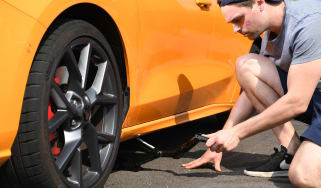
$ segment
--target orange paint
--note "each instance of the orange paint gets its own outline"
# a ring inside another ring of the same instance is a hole
[[[228,110],[232,107],[239,94],[239,87],[236,80],[234,66],[237,57],[248,52],[250,47],[250,41],[233,33],[232,26],[226,24],[217,5],[215,0],[159,0],[155,1],[145,0],[112,0],[108,1],[94,0],[43,0],[36,3],[18,0],[0,1],[0,20],[1,28],[0,32],[2,64],[0,75],[2,82],[2,88],[0,103],[0,164],[11,156],[10,150],[18,129],[24,92],[31,64],[39,44],[45,33],[55,19],[65,10],[80,3],[87,3],[101,8],[115,22],[122,40],[127,78],[127,83],[130,88],[130,108],[123,126],[122,141],[139,135]],[[200,6],[204,4],[208,7]]]

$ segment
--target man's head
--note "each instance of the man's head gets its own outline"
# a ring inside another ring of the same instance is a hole
[[[217,0],[217,2],[221,8],[224,17],[227,22],[233,24],[234,32],[238,32],[242,34],[252,40],[256,39],[260,34],[269,29],[271,22],[271,15],[264,10],[268,7],[272,7],[275,4],[280,4],[281,0]]]

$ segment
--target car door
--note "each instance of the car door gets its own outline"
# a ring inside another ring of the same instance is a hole
[[[201,106],[205,103],[199,99],[205,100],[209,97],[199,95],[199,89],[212,82],[210,78],[202,77],[202,71],[206,69],[211,62],[210,46],[211,37],[213,30],[213,13],[210,9],[202,8],[197,5],[197,1],[193,0],[139,0],[140,28],[139,41],[139,60],[136,62],[134,75],[135,81],[131,82],[133,90],[131,90],[132,101],[131,106],[133,113],[132,118],[126,120],[128,125],[133,125],[158,119],[181,113]],[[210,0],[206,3],[213,3]]]

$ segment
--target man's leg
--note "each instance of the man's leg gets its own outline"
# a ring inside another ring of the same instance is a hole
[[[250,100],[254,107],[260,112],[261,112],[271,105],[282,96],[284,95],[283,89],[281,83],[277,69],[273,62],[272,62],[267,58],[263,56],[255,54],[248,54],[238,58],[236,66],[236,72],[238,81]],[[289,122],[288,122],[273,129],[273,131],[277,138],[280,144],[288,148],[288,154],[294,154],[300,143],[299,139],[295,132],[293,125]]]
[[[300,146],[295,155],[293,160],[292,161],[289,171],[289,178],[292,184],[297,187],[321,187],[321,147],[313,142],[309,141],[310,140],[305,139]]]

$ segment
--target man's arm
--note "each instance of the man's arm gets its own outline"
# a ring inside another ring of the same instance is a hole
[[[252,118],[247,121],[236,126],[237,131],[240,139],[242,139],[262,131],[273,128],[276,126],[286,122],[290,120],[296,116],[306,111],[315,89],[317,84],[320,79],[321,75],[321,59],[319,59],[314,61],[306,63],[293,65],[290,67],[288,75],[288,93],[282,97],[272,105],[260,114]]]
[[[249,117],[253,112],[254,108],[244,92],[242,92],[232,109],[227,121],[226,122],[223,128],[224,129],[229,129],[233,127],[235,125],[243,121]],[[217,171],[221,171],[220,165],[222,157],[222,153],[212,152],[208,149],[201,157],[190,162],[182,165],[184,168],[189,169],[195,168],[207,163],[213,163],[214,169]]]
[[[265,130],[273,128],[292,119],[294,117],[301,113],[305,112],[307,108],[317,84],[321,76],[321,59],[301,64],[291,65],[288,75],[288,93],[281,98],[263,112],[237,125],[230,129],[220,131],[210,135],[211,138],[207,141],[206,145],[211,148],[212,151],[229,151],[235,148],[238,144],[240,140]]]

